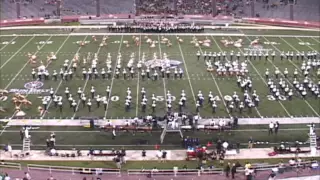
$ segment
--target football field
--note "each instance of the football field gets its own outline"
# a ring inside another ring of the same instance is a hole
[[[13,118],[15,114],[15,107],[11,99],[15,93],[23,94],[33,105],[22,105],[21,109],[29,118],[59,118],[63,119],[72,118],[92,117],[112,119],[141,117],[152,113],[151,106],[151,96],[155,95],[157,102],[156,115],[163,116],[167,110],[166,104],[167,92],[170,91],[173,100],[172,111],[177,112],[179,108],[178,102],[182,90],[184,90],[187,98],[186,105],[183,111],[192,114],[196,114],[196,106],[197,96],[200,90],[205,98],[204,104],[199,113],[203,117],[227,117],[231,115],[241,117],[319,117],[320,111],[319,97],[314,97],[309,89],[307,91],[308,95],[304,100],[293,86],[293,73],[296,68],[299,73],[297,80],[303,82],[303,76],[301,66],[304,61],[295,57],[291,60],[280,60],[281,52],[319,51],[320,42],[319,37],[264,35],[258,35],[239,36],[233,35],[187,35],[179,36],[184,42],[178,42],[177,35],[171,34],[164,35],[172,43],[170,47],[160,42],[162,35],[148,35],[149,38],[156,42],[154,48],[147,43],[144,34],[138,36],[142,41],[140,46],[134,45],[132,35],[125,34],[109,35],[105,46],[101,47],[99,45],[106,36],[100,35],[96,36],[97,41],[93,41],[91,35],[56,35],[0,36],[0,51],[1,59],[0,64],[1,80],[0,89],[8,90],[10,94],[3,94],[0,98],[1,111],[0,118]],[[269,54],[269,60],[261,59],[247,61],[249,73],[253,86],[260,98],[260,102],[258,107],[253,108],[251,112],[246,109],[241,113],[236,109],[230,113],[226,104],[226,96],[232,96],[235,91],[242,100],[243,94],[237,84],[237,78],[233,76],[219,76],[214,72],[208,72],[202,56],[198,62],[196,54],[198,50],[202,53],[217,52],[227,52],[226,60],[231,60],[229,52],[241,53],[240,62],[245,61],[243,54],[251,51],[276,52],[276,58],[272,61]],[[169,60],[176,63],[184,72],[182,78],[164,78],[160,76],[158,80],[142,79],[140,71],[136,70],[133,78],[124,79],[120,70],[120,77],[116,78],[113,70],[111,78],[102,79],[100,74],[98,79],[83,79],[82,68],[88,69],[91,65],[82,63],[82,59],[91,53],[91,58],[96,52],[98,57],[98,64],[97,68],[99,73],[106,67],[106,60],[109,52],[111,56],[112,66],[114,71],[118,54],[122,54],[122,68],[126,66],[132,56],[134,60],[134,67],[144,55],[146,63],[154,59],[155,54],[158,59],[163,59],[166,53]],[[33,79],[31,74],[33,66],[28,60],[28,53],[36,55],[38,63],[42,60],[51,75],[54,69],[59,73],[66,59],[70,62],[78,53],[80,62],[72,80],[66,81],[58,77],[57,82],[51,79],[38,81]],[[265,77],[266,68],[270,70],[270,78],[279,83],[281,77],[294,91],[294,96],[291,101],[282,93],[280,100],[275,100],[269,91]],[[87,106],[83,106],[77,94],[78,88],[81,88],[87,97],[91,97],[90,91],[93,86],[96,90],[94,95],[106,96],[106,89],[109,85],[111,92],[106,111],[102,105],[98,109],[93,99],[92,111],[89,113]],[[49,88],[53,88],[55,94],[62,99],[63,105],[62,112],[55,107],[49,95]],[[76,113],[69,107],[69,103],[64,93],[67,86],[78,104]],[[216,99],[218,107],[216,113],[212,112],[211,106],[208,102],[208,95],[211,90]],[[130,110],[125,112],[125,100],[127,88],[131,88],[132,104]],[[190,43],[195,37],[199,40],[209,39],[211,43],[210,47],[196,46]],[[142,112],[141,101],[141,88],[146,90],[148,101],[146,112]],[[242,47],[237,47],[231,45],[227,47],[220,43],[222,39],[233,41],[243,40]],[[41,115],[38,111],[38,107],[42,105],[43,98],[48,100],[48,112]],[[313,83],[318,84],[317,69],[312,69],[309,78]],[[52,51],[58,58],[48,65],[47,57]],[[249,45],[253,40],[259,38],[259,50]],[[274,75],[277,66],[281,72],[277,80]],[[284,78],[283,73],[286,67],[289,72],[288,78]],[[88,41],[87,45],[81,46],[77,45],[79,41]]]

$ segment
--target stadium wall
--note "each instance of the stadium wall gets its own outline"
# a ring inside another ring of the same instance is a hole
[[[284,20],[280,19],[271,19],[251,18],[243,18],[235,20],[238,22],[254,24],[260,24],[276,26],[294,27],[311,28],[320,28],[320,22],[295,21]],[[35,19],[25,19],[5,20],[1,20],[0,23],[0,27],[20,26],[35,25],[43,25],[47,24],[51,22],[57,22],[57,20],[46,20],[43,18],[37,18]],[[89,16],[65,16],[60,19],[61,24],[62,23],[66,23],[84,21],[88,23],[89,20],[90,22]],[[190,16],[186,16],[182,19],[178,18],[177,20],[182,21],[180,20],[192,22],[210,21],[207,17],[195,17],[188,15]],[[101,19],[92,19],[93,21],[98,23],[99,24],[103,23],[105,21],[114,21],[112,22],[116,21],[120,18],[116,16],[110,16],[106,17],[105,17]],[[231,19],[229,18],[231,17],[222,16],[224,17],[219,17],[211,20],[213,24],[216,22],[221,22],[221,20]],[[121,17],[120,19],[125,19],[125,17]],[[131,19],[126,19],[129,20],[133,20]],[[138,20],[140,19],[136,19],[134,20]]]

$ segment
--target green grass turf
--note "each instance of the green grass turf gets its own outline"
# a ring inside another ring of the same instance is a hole
[[[168,161],[164,162],[152,161],[127,161],[127,163],[122,166],[122,170],[135,169],[152,169],[155,167],[158,169],[170,169],[174,167],[182,168],[185,166],[190,169],[196,169],[199,165],[197,161]],[[77,161],[9,161],[14,162],[21,163],[22,166],[27,166],[27,164],[32,164],[52,166],[66,166],[73,167],[96,168],[116,168],[115,163],[110,161]],[[229,162],[233,163],[234,162],[239,162],[243,167],[245,163],[257,164],[277,164],[281,162],[286,163],[289,161],[289,158],[284,158],[280,159],[276,158],[277,159],[261,159],[239,160],[225,160],[224,165]],[[217,161],[208,161],[207,166],[213,166],[217,168],[224,166]],[[302,160],[320,160],[319,158],[306,158]]]
[[[179,46],[174,36],[168,36],[173,45],[169,48],[162,44],[157,44],[156,48],[151,48],[144,42],[140,48],[136,46],[125,47],[122,43],[112,43],[121,40],[121,36],[110,36],[107,47],[100,48],[99,59],[103,67],[108,52],[110,52],[114,62],[118,51],[122,53],[123,57],[123,67],[128,61],[131,53],[135,53],[134,56],[137,62],[144,52],[147,60],[152,59],[154,53],[159,54],[167,53],[170,59],[178,60],[183,63],[181,66],[185,72],[183,80],[166,79],[161,79],[155,82],[150,80],[143,81],[137,78],[126,80],[121,79],[109,80],[92,80],[88,82],[85,88],[86,93],[88,96],[91,86],[95,86],[97,94],[104,95],[106,87],[112,85],[112,96],[118,96],[120,101],[110,101],[107,112],[104,111],[102,107],[89,113],[86,107],[84,109],[80,104],[78,113],[73,113],[72,109],[67,108],[68,104],[65,97],[64,102],[65,107],[62,114],[50,104],[49,111],[43,118],[62,118],[88,116],[115,118],[125,118],[145,115],[151,112],[149,108],[145,114],[141,112],[140,101],[140,89],[144,86],[150,99],[152,92],[157,96],[164,96],[166,91],[170,90],[172,95],[179,97],[181,90],[184,89],[188,98],[186,112],[195,113],[194,100],[193,96],[197,94],[200,89],[207,98],[208,91],[212,91],[216,95],[221,96],[232,95],[235,90],[240,93],[240,89],[236,86],[236,82],[235,78],[221,78],[205,71],[205,65],[203,60],[196,61],[195,53],[199,50],[189,43],[192,39],[192,36],[183,36],[184,43]],[[45,60],[47,55],[51,52],[56,52],[60,48],[57,57],[59,59],[48,67],[49,71],[59,70],[63,63],[63,59],[72,59],[79,47],[74,42],[85,39],[85,36],[71,36],[66,40],[67,36],[52,37],[48,36],[42,36],[29,39],[33,37],[19,37],[15,39],[16,44],[1,45],[1,64],[3,67],[1,70],[1,83],[0,88],[23,88],[24,83],[32,81],[31,76],[31,66],[26,64],[27,60],[26,54],[29,52],[37,52],[36,42],[49,40],[54,43],[43,46],[37,54],[39,58]],[[269,68],[272,74],[276,66],[283,71],[286,67],[291,74],[296,67],[300,68],[301,62],[295,60],[291,62],[285,61],[280,61],[278,57],[274,62],[254,61],[248,64],[251,77],[253,81],[253,88],[256,89],[261,99],[261,104],[257,109],[257,111],[253,109],[252,113],[246,112],[240,115],[237,111],[233,115],[248,117],[258,117],[259,113],[265,117],[290,116],[315,116],[320,113],[319,100],[309,97],[305,101],[296,96],[293,101],[284,101],[280,102],[267,100],[268,90],[263,81],[265,69]],[[263,45],[264,48],[269,48],[276,51],[296,51],[295,49],[306,51],[316,49],[320,42],[314,38],[302,38],[288,37],[284,38],[274,37],[260,37],[262,42],[270,41],[280,43],[279,45]],[[215,51],[213,52],[225,51],[230,52],[231,50],[244,52],[244,48],[248,46],[253,37],[224,37],[234,40],[241,38],[245,41],[243,48],[238,49],[234,47],[225,47],[220,43],[221,37],[208,36],[213,42],[210,48],[201,48],[202,51]],[[64,91],[65,87],[69,87],[72,93],[76,95],[77,87],[84,87],[84,81],[82,79],[80,70],[77,70],[75,80],[68,82],[62,82],[58,90],[58,95],[64,96]],[[221,100],[218,104],[218,111],[213,115],[207,102],[200,112],[203,117],[225,117],[229,116]],[[37,107],[41,105],[41,99],[36,95],[29,95],[28,98],[34,106],[23,109],[29,117],[38,117]],[[127,87],[131,88],[132,92],[133,106],[130,112],[124,112],[124,102],[125,92]],[[81,58],[89,52],[92,54],[98,51],[98,43],[91,43],[79,50]],[[7,113],[1,113],[1,117],[10,117],[13,113],[13,106],[10,101],[11,95],[6,102],[1,102],[1,105],[7,109]],[[44,83],[43,89],[47,89],[51,87],[59,87],[60,81],[48,81]],[[166,112],[165,102],[158,102],[157,111],[157,115],[162,115]],[[132,42],[132,36],[124,35],[122,40]],[[10,41],[12,37],[1,37],[0,42]],[[305,46],[299,45],[299,41],[314,44],[310,46]],[[178,108],[176,100],[173,104],[174,112]],[[158,40],[159,36],[148,36],[154,40]],[[102,40],[102,36],[97,36],[98,42]],[[29,42],[24,48],[20,49],[28,40]],[[205,37],[198,37],[199,41]],[[317,76],[312,79],[317,81]],[[292,77],[287,78],[291,81]],[[13,56],[16,51],[19,52]],[[87,40],[91,40],[90,36]]]
[[[31,131],[32,139],[32,149],[45,149],[45,141],[49,136],[51,132],[55,132],[56,136],[56,143],[59,149],[71,149],[75,147],[82,149],[87,149],[91,147],[98,149],[106,149],[126,147],[128,149],[153,149],[155,144],[159,144],[161,131],[156,131],[151,134],[141,133],[136,133],[134,136],[130,133],[121,132],[117,133],[116,140],[111,140],[111,132],[99,132],[99,130],[92,131],[88,128],[76,127],[40,127],[40,129]],[[246,147],[248,139],[252,136],[256,142],[268,142],[271,144],[266,144],[256,145],[256,147],[270,147],[270,145],[274,145],[281,142],[288,142],[292,143],[296,141],[305,142],[308,140],[308,130],[304,125],[299,127],[295,125],[282,125],[278,135],[271,135],[269,136],[266,128],[261,126],[241,126],[236,130],[228,132],[213,132],[209,134],[200,131],[190,132],[185,132],[183,133],[185,137],[187,136],[200,139],[200,144],[205,144],[209,141],[214,141],[215,143],[218,139],[227,140],[232,144],[241,143],[242,147]],[[17,145],[22,143],[18,134],[19,132],[17,128],[8,128],[0,137],[0,142],[4,144],[9,143],[16,147]],[[182,148],[181,138],[176,134],[172,134],[168,133],[165,138],[164,142],[161,146],[166,149],[177,149]],[[315,133],[320,133],[318,128]],[[252,129],[246,129],[250,127]],[[141,142],[143,139],[144,143]]]

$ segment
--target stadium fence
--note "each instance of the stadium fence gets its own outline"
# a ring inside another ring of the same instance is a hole
[[[105,174],[113,174],[120,175],[120,169],[115,169],[97,168],[89,168],[77,167],[59,166],[40,165],[36,164],[27,164],[27,167],[28,171],[36,170],[47,171],[51,174],[55,172],[69,172],[73,174],[98,174],[96,175]]]
[[[6,162],[0,162],[0,168],[1,166],[0,170],[2,168],[8,168],[17,169],[21,170],[22,168],[21,164],[20,163]]]

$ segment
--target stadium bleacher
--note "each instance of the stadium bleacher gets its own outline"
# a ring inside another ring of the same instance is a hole
[[[100,1],[100,14],[125,14],[137,12],[139,14],[193,14],[210,15],[212,12],[212,0],[167,0],[163,1],[155,0],[111,0],[109,1]],[[256,0],[254,7],[255,12],[254,15],[261,18],[273,18],[290,19],[290,9],[289,0]],[[56,14],[56,0],[20,0],[21,4],[21,17],[42,17],[49,16],[54,17]],[[294,20],[318,21],[320,17],[319,7],[320,3],[318,0],[295,0],[293,4]],[[242,17],[250,17],[252,9],[250,4],[250,0],[239,0],[235,1],[217,0],[217,6],[218,14],[223,15],[234,15]],[[96,0],[82,0],[80,4],[78,0],[61,1],[61,15],[92,15],[96,14]],[[11,19],[16,18],[16,4],[17,0],[1,0],[1,19]]]

